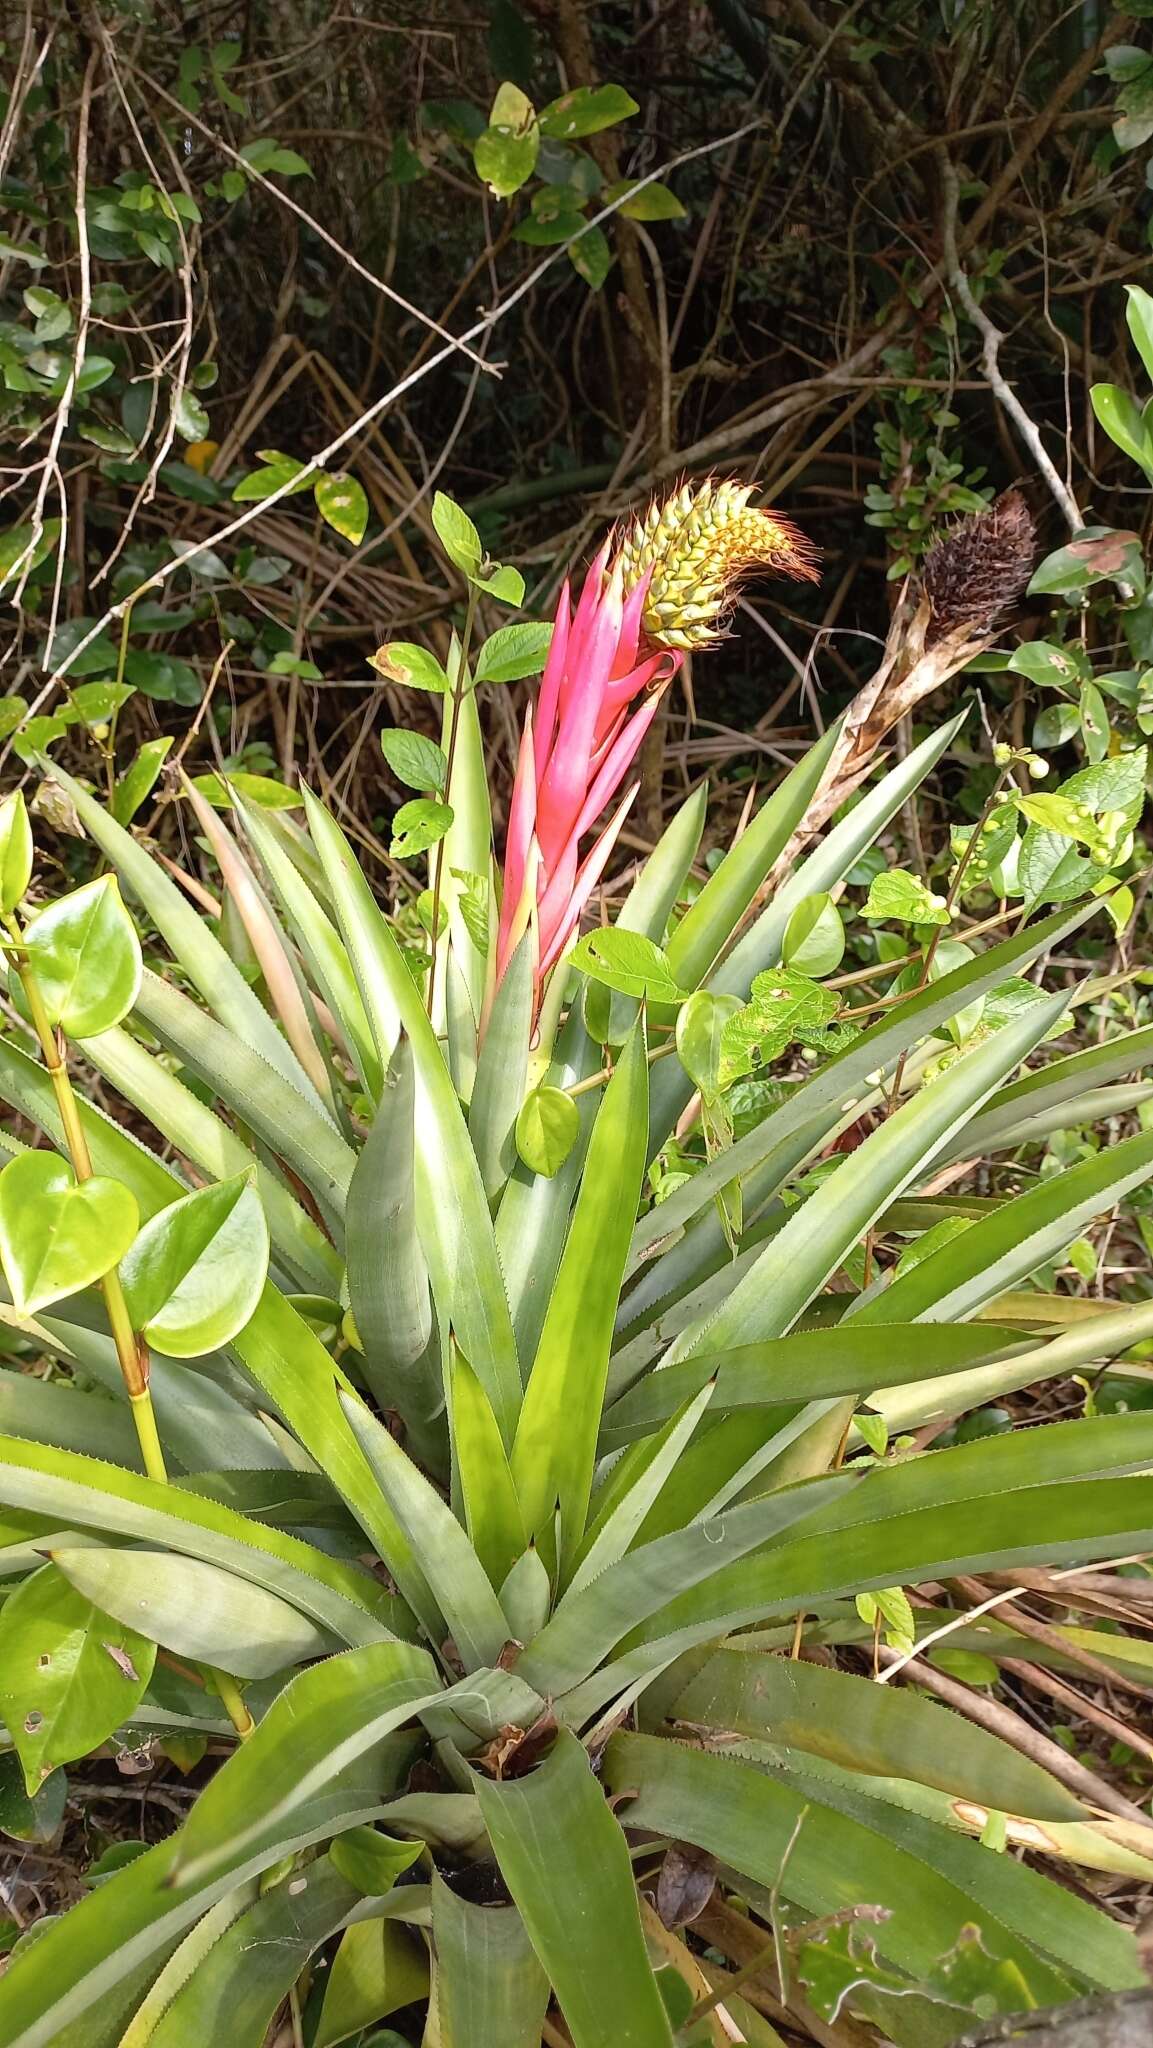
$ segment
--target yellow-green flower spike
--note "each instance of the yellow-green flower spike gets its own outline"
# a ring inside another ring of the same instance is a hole
[[[656,502],[621,535],[616,554],[627,592],[652,572],[643,614],[646,636],[655,645],[689,652],[715,643],[721,634],[741,576],[757,568],[803,580],[817,581],[814,547],[790,521],[748,503],[756,487],[738,482],[708,480],[698,485],[687,483],[664,503]]]

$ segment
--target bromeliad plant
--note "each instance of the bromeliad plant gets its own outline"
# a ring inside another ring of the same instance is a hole
[[[21,797],[6,802],[0,860],[15,1025],[0,1042],[0,1092],[21,1121],[0,1180],[0,1237],[12,1332],[57,1373],[0,1373],[0,1500],[8,1597],[0,1613],[0,1701],[33,1815],[60,1810],[63,1766],[107,1743],[190,1764],[231,1749],[180,1826],[18,1949],[0,1994],[1,2048],[178,2048],[215,2037],[259,2048],[285,1999],[309,2048],[363,2037],[437,2048],[664,2048],[777,2041],[771,2016],[820,2041],[948,2042],[981,2017],[1142,1981],[1130,1934],[1006,1847],[1149,1878],[1144,1831],[1100,1816],[1040,1765],[919,1693],[802,1656],[810,1643],[863,1645],[927,1625],[900,1588],[1023,1561],[1086,1561],[1153,1549],[1153,1418],[1141,1412],[1065,1422],[914,1456],[908,1431],[1153,1338],[1149,1298],[1068,1322],[1027,1280],[1153,1172],[1153,1135],[1133,1135],[1008,1195],[950,1198],[942,1170],[1142,1101],[1148,1027],[1065,1057],[1041,1057],[1078,993],[1026,977],[1100,906],[1087,897],[996,938],[997,916],[958,933],[969,842],[942,892],[887,874],[864,913],[890,943],[845,979],[841,889],[952,743],[957,717],[871,785],[767,901],[762,887],[820,785],[835,733],[799,761],[700,885],[705,792],[690,796],[642,865],[613,925],[576,936],[646,719],[682,648],[710,638],[740,566],[807,567],[799,539],[731,486],[684,493],[596,559],[575,613],[472,641],[479,596],[520,594],[445,500],[437,524],[470,593],[464,634],[446,669],[419,647],[382,649],[380,666],[444,697],[444,742],[390,732],[385,751],[416,795],[396,829],[431,868],[412,946],[378,905],[340,826],[306,793],[306,830],[237,790],[187,791],[228,900],[218,930],[82,783],[59,776],[109,873],[45,904]],[[476,689],[545,666],[525,740],[498,900]],[[150,971],[118,886],[176,966]],[[1125,1663],[1126,1638],[1100,1635],[1095,1653]]]

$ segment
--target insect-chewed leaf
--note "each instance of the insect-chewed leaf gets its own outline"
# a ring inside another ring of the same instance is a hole
[[[228,1343],[251,1318],[263,1289],[269,1258],[269,1232],[260,1199],[249,1175],[241,1175],[215,1186],[202,1189],[165,1208],[144,1227],[124,1262],[123,1278],[133,1322],[156,1350],[173,1357],[197,1357]]]
[[[152,1676],[156,1645],[102,1612],[72,1588],[52,1564],[30,1576],[6,1601],[0,1621],[0,1706],[22,1765],[30,1795],[56,1766],[86,1755],[132,1715]]]
[[[430,799],[417,798],[401,806],[394,816],[390,853],[397,859],[412,859],[443,839],[453,821],[454,813],[450,806]]]
[[[753,982],[751,1001],[725,1024],[722,1035],[720,1073],[722,1086],[777,1059],[793,1041],[817,1042],[840,1008],[840,997],[800,973],[784,970],[760,973]]]
[[[142,972],[141,952],[135,928],[122,901],[115,876],[104,875],[46,907],[28,927],[26,935],[27,957],[50,1023],[74,1038],[93,1037],[119,1023],[131,1010],[138,995]]]
[[[937,926],[948,923],[950,915],[944,897],[930,890],[920,878],[910,872],[898,869],[884,871],[873,878],[862,916],[871,921],[893,921]]]
[[[139,1215],[132,1193],[117,1181],[96,1176],[78,1184],[69,1166],[52,1152],[36,1151],[19,1156],[0,1172],[0,1259],[16,1308],[28,1315],[85,1288],[108,1272],[124,1255],[137,1232]]]
[[[572,967],[624,994],[672,1004],[683,1001],[686,991],[679,986],[665,953],[653,940],[641,933],[611,927],[587,933],[575,946],[571,958]]]
[[[492,106],[489,124],[474,143],[474,162],[478,174],[497,198],[507,198],[516,192],[532,174],[540,149],[540,129],[531,103],[515,83],[505,82],[500,87]]]

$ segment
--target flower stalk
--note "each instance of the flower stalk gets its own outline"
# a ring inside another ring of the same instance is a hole
[[[757,568],[812,581],[817,575],[813,548],[788,520],[750,504],[752,485],[712,481],[685,486],[625,529],[609,535],[588,570],[574,608],[567,580],[560,593],[550,647],[535,707],[525,714],[510,809],[496,963],[497,984],[527,932],[534,948],[535,1014],[539,1019],[547,983],[577,934],[582,913],[608,862],[640,785],[632,772],[643,741],[686,655],[717,643],[741,577]]]

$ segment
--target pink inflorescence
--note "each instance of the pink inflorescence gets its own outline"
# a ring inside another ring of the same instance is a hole
[[[567,580],[562,590],[534,718],[531,708],[526,716],[510,810],[497,960],[498,983],[525,931],[534,932],[537,994],[573,935],[583,909],[605,867],[639,785],[634,781],[582,861],[579,844],[619,792],[658,708],[663,691],[680,666],[681,654],[646,642],[642,619],[649,579],[647,575],[625,595],[622,567],[610,564],[611,538],[592,562],[574,612]]]

